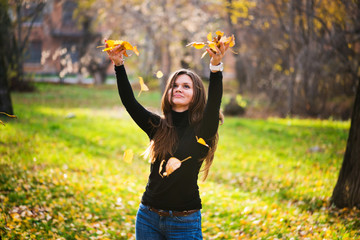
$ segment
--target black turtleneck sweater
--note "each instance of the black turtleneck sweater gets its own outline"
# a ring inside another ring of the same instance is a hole
[[[205,157],[209,149],[205,146],[197,142],[197,137],[202,138],[207,142],[216,134],[219,123],[219,113],[222,95],[222,72],[211,73],[211,71],[207,103],[204,111],[203,118],[196,130],[189,123],[188,111],[180,112],[172,111],[173,124],[178,135],[178,141],[173,156],[166,156],[166,161],[163,166],[163,172],[165,171],[166,163],[170,157],[176,157],[179,161],[191,156],[189,160],[183,162],[180,167],[167,177],[160,177],[159,170],[161,159],[157,159],[151,164],[150,173],[147,186],[142,198],[142,204],[159,209],[179,211],[198,209],[202,208],[197,182],[199,171],[202,164],[201,160]],[[123,64],[122,66],[115,66],[119,95],[124,106],[130,115],[140,128],[152,139],[157,129],[154,125],[158,125],[160,118],[158,115],[148,111],[137,101],[134,95]]]

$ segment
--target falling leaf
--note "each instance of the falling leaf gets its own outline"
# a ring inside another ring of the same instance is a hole
[[[174,157],[171,157],[167,162],[166,167],[166,171],[162,174],[161,174],[163,167],[164,162],[165,164],[165,160],[162,161],[159,168],[159,173],[161,177],[166,177],[173,173],[176,170],[181,166],[182,162],[183,162],[191,158],[191,156],[188,157],[182,160],[180,160]]]
[[[162,160],[159,167],[159,174],[162,178],[164,176],[161,174],[163,167],[164,162],[165,164],[165,160]]]
[[[0,114],[3,114],[8,116],[9,117],[14,118],[18,118],[14,115],[11,115],[4,112],[0,112]]]
[[[14,118],[18,118],[14,115],[11,115],[4,112],[0,112],[0,114],[3,114],[9,117]],[[1,124],[5,126],[4,122],[1,120],[0,119],[0,124]]]
[[[228,44],[231,49],[235,44],[235,39],[234,35],[227,37],[224,34],[224,32],[218,31],[216,31],[216,36],[214,37],[212,37],[212,32],[208,33],[207,38],[207,43],[201,42],[192,42],[186,45],[186,47],[191,46],[197,49],[201,49],[206,46],[210,48],[213,52],[216,52],[218,47],[219,49],[221,43]],[[207,53],[206,51],[202,54],[201,58],[203,58]],[[233,50],[232,52],[236,54]]]
[[[120,45],[119,51],[124,50],[131,50],[138,56],[139,56],[139,52],[136,46],[132,46],[129,42],[121,40],[106,40],[106,44],[98,47],[104,47],[106,48],[101,51],[107,51],[111,50]],[[129,55],[125,51],[124,55],[127,56]]]
[[[209,147],[209,146],[205,141],[203,138],[198,138],[196,135],[197,142],[207,147]]]
[[[141,77],[139,77],[139,81],[140,85],[141,88],[139,93],[138,96],[139,97],[142,91],[148,91],[149,89],[145,84],[143,78]]]
[[[156,77],[159,79],[163,77],[163,75],[162,71],[159,70],[158,72],[157,70]]]
[[[134,154],[133,153],[132,149],[129,149],[125,151],[124,154],[123,158],[125,162],[131,164],[133,159]]]

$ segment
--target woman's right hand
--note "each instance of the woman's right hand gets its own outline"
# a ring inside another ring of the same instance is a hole
[[[127,50],[125,49],[120,50],[121,45],[119,45],[117,46],[111,50],[107,51],[108,56],[115,66],[120,66],[124,64],[124,60],[123,55],[124,57],[124,52]],[[108,45],[106,42],[106,38],[105,41],[105,46],[107,49]]]

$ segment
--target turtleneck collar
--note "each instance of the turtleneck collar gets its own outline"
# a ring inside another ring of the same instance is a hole
[[[187,110],[183,112],[178,112],[171,110],[171,112],[173,123],[176,127],[181,127],[188,126],[189,124],[189,111]]]

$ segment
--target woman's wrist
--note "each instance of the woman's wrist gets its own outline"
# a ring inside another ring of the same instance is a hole
[[[211,61],[209,67],[212,72],[223,71],[223,64],[222,62],[218,63],[220,64],[214,65]]]
[[[120,59],[122,60],[115,62],[114,60],[114,65],[117,66],[125,65],[124,64],[124,59]]]
[[[214,66],[216,66],[222,63],[220,62],[222,61],[210,61],[210,64]]]

